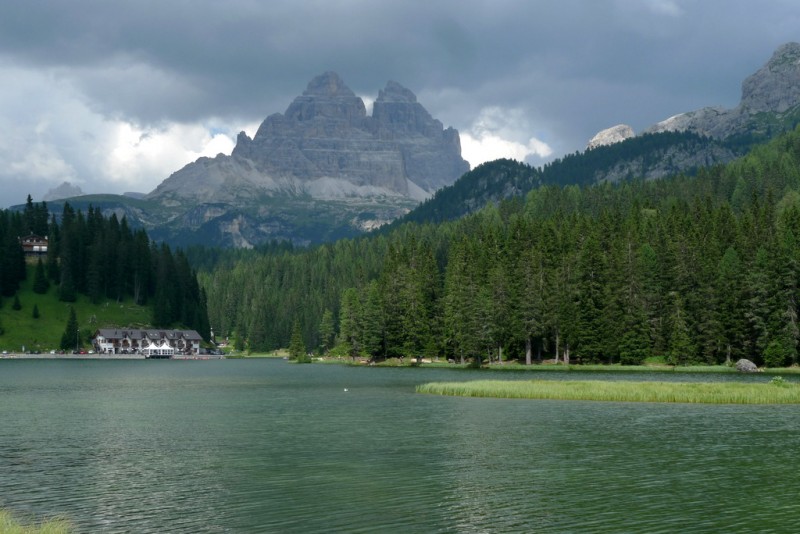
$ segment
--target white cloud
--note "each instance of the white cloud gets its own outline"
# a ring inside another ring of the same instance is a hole
[[[470,164],[473,168],[485,162],[502,158],[507,158],[523,161],[533,156],[540,158],[546,158],[552,155],[553,151],[549,145],[537,138],[528,136],[530,129],[522,111],[517,109],[506,109],[498,107],[483,108],[478,117],[467,131],[461,133],[462,155]]]
[[[37,201],[50,189],[66,181],[79,186],[87,193],[120,193],[128,191],[149,192],[173,172],[202,156],[214,157],[219,153],[230,154],[239,131],[244,130],[252,137],[259,124],[233,124],[217,119],[186,123],[168,123],[159,127],[141,126],[120,118],[106,116],[87,104],[84,96],[68,81],[53,72],[31,70],[0,62],[0,78],[10,81],[0,88],[4,111],[0,116],[0,162],[0,207],[22,203],[28,193]]]
[[[171,124],[165,127],[156,129],[139,128],[127,122],[112,123],[107,154],[102,169],[109,180],[128,190],[149,192],[174,171],[201,157],[214,157],[220,153],[229,155],[234,147],[236,131],[232,131],[229,127],[217,124]]]

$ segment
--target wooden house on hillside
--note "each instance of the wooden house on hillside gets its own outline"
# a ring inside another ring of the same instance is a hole
[[[33,257],[46,256],[48,249],[48,238],[33,234],[29,234],[28,236],[18,238],[23,249],[24,255],[27,257]]]

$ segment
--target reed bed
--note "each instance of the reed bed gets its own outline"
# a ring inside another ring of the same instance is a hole
[[[16,518],[7,510],[0,510],[0,534],[68,534],[73,531],[72,525],[67,521],[60,519],[55,519],[45,520],[36,524],[25,524],[21,522]]]
[[[418,393],[454,396],[532,399],[675,403],[740,404],[800,404],[800,385],[777,381],[766,383],[729,383],[609,381],[586,380],[570,381],[536,380],[527,381],[481,380],[480,381],[427,383],[416,387]]]

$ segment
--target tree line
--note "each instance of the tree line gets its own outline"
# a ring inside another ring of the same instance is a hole
[[[0,261],[0,296],[13,297],[28,274],[20,238],[32,234],[48,238],[47,256],[37,258],[34,271],[33,291],[45,294],[53,285],[59,301],[74,302],[78,295],[85,295],[91,302],[98,304],[105,300],[121,301],[130,297],[136,304],[151,306],[153,327],[165,327],[180,324],[198,331],[207,340],[209,335],[206,295],[198,282],[196,273],[190,266],[185,254],[179,250],[173,253],[167,245],[151,242],[144,229],[132,230],[124,217],[120,221],[115,214],[105,217],[100,210],[89,206],[86,214],[65,203],[60,218],[50,214],[45,202],[34,203],[29,195],[23,211],[0,210],[0,246],[4,252]]]
[[[210,315],[214,327],[255,351],[287,346],[294,322],[299,321],[306,347],[338,348],[348,353],[376,358],[430,356],[477,362],[513,358],[529,362],[550,357],[584,362],[636,364],[653,355],[675,365],[725,362],[743,357],[772,366],[797,363],[800,238],[800,132],[795,131],[754,150],[730,165],[700,170],[697,176],[590,186],[543,186],[529,192],[526,196],[491,205],[457,221],[437,225],[406,223],[385,234],[327,244],[306,251],[288,250],[233,263],[201,274],[202,283],[216,304]]]

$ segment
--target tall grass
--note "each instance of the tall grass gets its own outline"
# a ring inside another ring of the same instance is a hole
[[[72,526],[68,521],[61,519],[55,519],[45,520],[37,524],[24,524],[19,521],[7,510],[0,510],[0,534],[69,534],[73,530]]]
[[[722,365],[703,365],[681,366],[655,365],[635,365],[605,364],[572,364],[568,365],[552,363],[527,365],[517,362],[508,362],[501,364],[493,364],[483,368],[498,371],[564,372],[568,371],[583,372],[654,372],[677,373],[734,373],[738,372],[734,367]]]
[[[577,400],[634,402],[736,404],[800,404],[800,385],[780,382],[762,383],[696,383],[580,380],[576,381],[560,381],[542,380],[520,381],[481,380],[477,381],[441,383],[429,383],[417,386],[416,391],[420,393],[456,396],[563,400]]]

